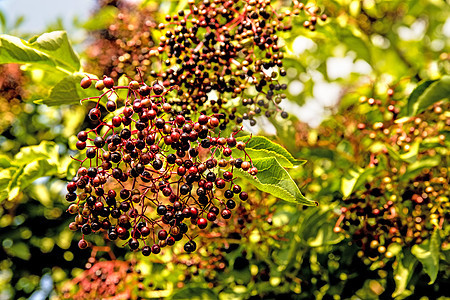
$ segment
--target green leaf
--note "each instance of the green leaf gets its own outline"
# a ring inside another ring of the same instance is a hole
[[[58,146],[54,142],[46,141],[42,141],[39,145],[29,146],[21,148],[20,152],[16,154],[14,158],[14,162],[19,165],[24,165],[36,160],[44,159],[48,159],[51,163],[56,165],[58,161],[59,156],[58,151]]]
[[[417,161],[407,166],[406,171],[401,177],[402,181],[406,181],[416,176],[425,168],[430,168],[435,167],[440,165],[441,161],[441,157],[439,156],[435,156],[433,157],[425,158],[425,159]]]
[[[271,141],[265,137],[259,136],[251,137],[247,136],[237,138],[238,141],[242,141],[247,142],[245,150],[249,156],[253,159],[272,157],[276,158],[279,163],[282,167],[289,168],[303,164],[307,161],[303,160],[298,160],[293,157],[287,150],[280,145]]]
[[[94,89],[82,89],[80,85],[81,79],[87,75],[84,73],[75,73],[67,76],[51,88],[49,95],[44,99],[35,100],[34,102],[37,104],[45,104],[49,106],[55,106],[73,104],[79,104],[81,100],[90,97],[94,96],[98,96],[98,91]],[[96,76],[90,76],[91,78]]]
[[[100,10],[86,22],[82,25],[83,28],[87,30],[100,30],[106,28],[114,22],[118,13],[118,9],[115,7],[111,6],[108,6],[104,7]]]
[[[349,170],[349,172],[342,178],[341,185],[341,190],[344,198],[345,198],[351,195],[354,190],[360,186],[367,180],[369,176],[373,174],[375,170],[375,168],[369,168],[363,169],[361,168],[357,170]]]
[[[47,160],[43,159],[43,160],[34,161],[25,165],[23,171],[20,175],[17,180],[17,185],[22,190],[29,186],[32,182],[41,177],[54,175],[58,173],[58,168],[57,164],[52,164]]]
[[[440,242],[440,237],[437,228],[432,234],[431,238],[427,240],[421,244],[417,244],[412,247],[411,251],[414,256],[422,263],[425,272],[430,278],[429,284],[433,284],[436,280],[439,269]]]
[[[73,49],[65,31],[56,31],[49,33],[45,33],[39,36],[33,38],[28,42],[17,37],[6,35],[0,35],[0,64],[9,63],[14,63],[27,64],[27,63],[51,66],[62,72],[69,74],[80,71],[80,61]]]
[[[394,279],[396,284],[396,288],[391,297],[397,297],[404,298],[412,294],[412,292],[406,289],[413,274],[418,261],[406,248],[397,256],[397,264],[394,270]]]
[[[260,158],[252,160],[254,165],[258,170],[257,176],[253,176],[246,172],[240,169],[235,169],[237,176],[247,180],[260,190],[271,194],[286,201],[296,203],[307,205],[318,205],[317,202],[309,200],[302,195],[298,187],[289,174],[274,157],[270,157],[266,158]]]
[[[426,81],[417,86],[411,94],[408,99],[407,112],[408,116],[414,116],[420,113],[426,109],[431,105],[439,101],[444,100],[448,100],[450,96],[450,75],[446,75],[438,80],[432,80]]]
[[[8,198],[9,190],[8,188],[12,179],[17,168],[14,167],[10,168],[4,169],[0,171],[0,203],[2,202]]]

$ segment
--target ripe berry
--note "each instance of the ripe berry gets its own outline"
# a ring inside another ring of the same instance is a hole
[[[159,231],[158,234],[158,238],[159,240],[163,240],[167,239],[168,234],[166,230],[163,229]]]
[[[117,106],[115,102],[110,100],[108,101],[107,101],[106,105],[106,109],[110,112],[112,112],[116,110]]]
[[[147,245],[143,247],[141,251],[144,256],[149,256],[151,253],[152,252],[150,247]]]
[[[156,244],[154,244],[151,248],[151,252],[154,254],[159,254],[160,252],[160,246]]]
[[[86,77],[85,77],[81,80],[80,85],[83,89],[86,89],[90,87],[92,83],[92,80],[90,78]]]
[[[216,214],[215,214],[211,212],[210,211],[207,215],[207,219],[212,222],[213,221],[217,220],[216,219]]]
[[[231,148],[236,146],[236,139],[233,137],[231,137],[227,139],[227,145]]]
[[[82,239],[78,242],[78,246],[80,249],[84,249],[88,247],[88,242],[86,240]]]
[[[243,201],[246,201],[248,198],[248,193],[246,192],[242,192],[239,194],[239,198]]]
[[[118,235],[116,231],[114,230],[110,230],[108,233],[108,238],[111,240],[116,240],[118,237]]]
[[[233,178],[233,174],[229,171],[225,171],[223,174],[224,179],[227,180],[231,180]]]
[[[164,205],[160,205],[157,207],[157,211],[158,215],[162,215],[161,216],[166,214],[167,212],[167,207]]]
[[[137,239],[133,238],[131,238],[128,243],[128,244],[130,248],[130,249],[135,250],[139,248],[139,241]]]
[[[225,198],[228,198],[229,199],[233,197],[234,195],[234,193],[230,190],[226,190],[224,193]]]
[[[229,209],[233,209],[237,206],[236,205],[235,201],[230,199],[230,201],[229,199],[226,203],[227,208]]]
[[[190,253],[196,250],[196,244],[192,241],[188,241],[184,246],[184,250],[188,253]]]
[[[87,140],[88,135],[87,132],[83,131],[82,131],[78,133],[77,136],[78,140],[83,142]]]
[[[81,230],[83,234],[88,235],[92,232],[91,226],[88,224],[84,224],[81,229]]]
[[[113,88],[114,84],[114,80],[113,79],[109,77],[105,77],[103,80],[104,86],[108,89],[109,89]]]
[[[203,125],[207,124],[208,120],[208,117],[205,115],[200,115],[198,119],[198,123],[201,125]]]
[[[241,188],[240,186],[236,184],[237,185],[234,185],[232,189],[235,194],[237,194],[241,192]]]
[[[204,218],[200,218],[197,220],[197,224],[200,229],[203,229],[207,227],[207,220]]]
[[[66,196],[66,201],[71,202],[75,201],[77,198],[77,194],[75,193],[67,193]]]
[[[153,90],[156,95],[161,95],[164,91],[164,87],[157,83],[156,82],[153,86]]]
[[[228,219],[231,218],[231,211],[227,209],[223,209],[225,210],[222,210],[221,214],[224,219]]]
[[[90,120],[94,121],[98,121],[101,117],[101,113],[99,109],[97,108],[92,108],[89,112],[89,116]]]
[[[150,233],[151,232],[149,227],[145,226],[141,228],[140,231],[141,235],[144,237],[148,236]]]

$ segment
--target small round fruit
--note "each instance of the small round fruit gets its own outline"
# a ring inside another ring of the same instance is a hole
[[[113,88],[114,84],[114,80],[113,79],[109,77],[105,77],[103,80],[104,86],[108,89],[109,89]]]
[[[80,85],[83,89],[86,89],[90,87],[92,83],[92,80],[90,78],[86,77],[85,77],[81,80]]]
[[[95,88],[98,90],[103,90],[105,88],[105,84],[104,84],[103,80],[98,80],[95,84]]]
[[[197,220],[197,224],[200,229],[205,229],[207,227],[207,223],[208,223],[206,219],[204,218],[200,218]]]
[[[85,239],[81,239],[78,243],[78,247],[81,249],[86,249],[88,247],[88,243]]]

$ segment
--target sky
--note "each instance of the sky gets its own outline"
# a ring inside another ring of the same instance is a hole
[[[58,17],[62,18],[65,29],[70,33],[77,33],[73,23],[74,18],[78,17],[80,21],[85,21],[91,14],[96,4],[96,0],[0,0],[0,10],[4,15],[7,21],[8,27],[8,31],[10,31],[19,17],[23,16],[24,20],[18,29],[20,33],[39,34],[45,32],[48,25],[55,24]]]

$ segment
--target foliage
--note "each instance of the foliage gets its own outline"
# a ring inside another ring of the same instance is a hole
[[[83,90],[78,83],[87,75],[95,82],[105,73],[127,86],[132,78],[152,85],[157,78],[153,74],[166,66],[148,51],[162,35],[156,24],[166,22],[166,15],[175,15],[186,3],[143,1],[139,8],[114,1],[102,9],[85,26],[96,40],[86,53],[76,54],[66,33],[62,31],[48,33],[26,40],[9,35],[0,35],[0,63],[11,63],[2,66],[0,104],[1,121],[0,154],[0,208],[1,262],[0,298],[23,299],[36,292],[54,298],[82,295],[96,282],[104,275],[125,280],[117,288],[117,292],[131,292],[131,297],[184,299],[313,298],[349,299],[353,298],[442,299],[449,296],[445,287],[449,277],[449,181],[448,158],[450,122],[448,99],[449,91],[449,34],[443,31],[450,10],[447,3],[432,1],[353,1],[323,0],[318,7],[329,16],[327,20],[311,28],[311,3],[305,3],[306,13],[291,18],[292,31],[278,33],[286,51],[283,64],[287,76],[275,79],[287,86],[281,103],[275,103],[273,116],[242,117],[257,105],[236,101],[218,108],[221,112],[243,118],[244,129],[254,134],[236,134],[237,141],[247,142],[242,158],[248,154],[258,171],[255,177],[236,169],[237,181],[249,194],[249,201],[237,203],[231,220],[218,219],[207,231],[198,231],[197,251],[189,254],[178,248],[164,248],[161,254],[145,257],[138,252],[126,252],[121,242],[107,242],[99,235],[90,238],[95,251],[79,250],[77,243],[83,235],[68,229],[70,215],[64,198],[66,179],[71,180],[79,165],[69,157],[76,154],[77,131],[96,128],[86,113],[95,105],[103,109],[108,99],[93,88]],[[82,281],[88,289],[66,290],[67,284]],[[135,66],[141,66],[145,81],[135,72]],[[281,111],[289,112],[289,119],[281,119]],[[227,135],[233,130],[229,127],[220,131]],[[52,289],[44,288],[50,277]],[[236,112],[231,111],[231,105],[239,106]],[[117,93],[120,100],[129,95]],[[80,56],[88,60],[84,67]],[[302,206],[313,202],[320,206]],[[131,265],[130,273],[122,272]],[[112,116],[103,119],[110,123]]]

